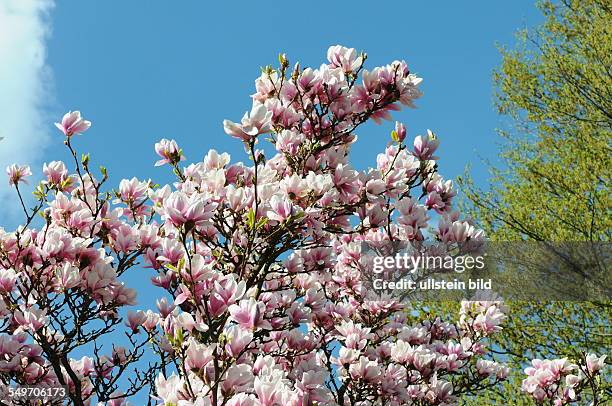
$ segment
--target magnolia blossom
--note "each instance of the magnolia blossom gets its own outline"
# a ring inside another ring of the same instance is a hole
[[[155,151],[162,159],[157,161],[154,166],[160,166],[166,164],[174,164],[179,162],[185,159],[175,140],[169,140],[164,138],[155,144]]]
[[[489,335],[493,333],[498,332],[502,329],[501,324],[507,317],[504,313],[505,307],[501,302],[477,302],[463,301],[461,308],[461,323],[469,323],[476,332],[484,336]]]
[[[595,374],[604,369],[605,365],[605,360],[607,357],[607,355],[602,355],[598,357],[597,355],[590,353],[586,355],[585,361],[587,369],[591,374]]]
[[[39,330],[47,324],[48,320],[46,316],[46,310],[32,307],[15,311],[13,316],[16,323],[26,330],[35,331]]]
[[[181,192],[175,192],[164,201],[164,207],[167,218],[176,226],[181,226],[189,222],[195,225],[201,225],[212,216],[216,204],[207,200],[205,196],[201,196],[196,194],[189,196]]]
[[[578,366],[570,363],[566,357],[562,359],[547,360],[533,359],[531,367],[526,368],[525,373],[529,376],[522,382],[522,389],[533,397],[537,402],[541,402],[547,399],[553,399],[562,400],[566,397],[565,401],[570,401],[575,400],[575,392],[573,388],[574,381],[573,377],[568,380],[564,379],[579,368]],[[559,386],[564,382],[569,382],[571,391],[565,392],[559,392]]]
[[[241,124],[237,124],[229,120],[224,120],[223,122],[224,130],[227,134],[242,140],[247,141],[254,139],[257,135],[269,132],[271,129],[271,121],[272,115],[263,104],[257,103],[253,103],[253,106],[250,112],[246,112],[241,120]]]
[[[195,339],[191,338],[187,343],[186,360],[186,366],[190,369],[203,369],[207,364],[213,360],[213,355],[215,351],[215,346],[207,346],[198,343]]]
[[[55,126],[63,133],[68,137],[70,137],[75,134],[79,134],[84,132],[90,128],[92,122],[82,119],[80,111],[70,111],[62,117],[61,123],[55,123]]]
[[[178,404],[180,395],[179,391],[183,388],[184,384],[183,380],[174,374],[167,379],[160,375],[156,378],[156,385],[158,397],[166,404]]]
[[[342,68],[344,72],[353,72],[360,66],[362,62],[362,58],[357,56],[356,50],[352,48],[347,48],[343,46],[339,45],[329,47],[327,54],[327,58],[331,66]]]
[[[74,266],[69,263],[65,263],[61,268],[56,271],[58,278],[58,289],[63,290],[74,288],[78,286],[81,282],[78,268]]]
[[[395,133],[397,137],[398,142],[403,142],[406,137],[406,129],[404,124],[400,122],[396,121],[395,128]]]
[[[0,292],[4,294],[10,293],[13,289],[17,280],[17,276],[16,272],[12,269],[0,269]]]
[[[228,342],[225,347],[228,354],[235,358],[239,358],[243,352],[252,341],[254,337],[252,332],[244,329],[237,325],[232,325],[227,329],[226,334],[228,338]]]
[[[439,158],[433,155],[439,145],[439,141],[433,132],[427,129],[427,136],[417,136],[414,141],[414,153],[416,157],[423,161],[430,160],[435,160]]]
[[[476,368],[478,373],[485,376],[495,375],[496,376],[503,379],[507,377],[509,373],[509,369],[506,366],[493,361],[485,360],[477,360]]]
[[[47,181],[51,184],[58,185],[66,179],[67,179],[68,171],[64,163],[60,161],[52,161],[53,162],[43,164],[43,174],[47,177]]]
[[[362,171],[350,159],[358,128],[370,120],[383,124],[398,109],[415,105],[421,80],[410,72],[404,60],[366,69],[364,55],[351,48],[332,46],[327,53],[328,62],[316,67],[291,66],[283,54],[278,69],[266,68],[256,80],[252,108],[239,123],[224,120],[224,132],[242,141],[251,161],[233,162],[229,154],[211,151],[182,169],[183,153],[174,140],[163,139],[155,145],[158,166],[169,164],[176,179],[165,186],[131,177],[111,186],[105,169],[101,178],[78,160],[69,166],[53,160],[43,168],[45,178],[36,192],[35,210],[16,231],[0,230],[0,316],[5,329],[0,335],[0,370],[5,383],[65,386],[72,405],[127,404],[120,396],[151,390],[155,403],[178,406],[371,405],[448,405],[458,402],[461,395],[497,385],[509,375],[506,365],[493,361],[490,351],[496,335],[502,333],[507,309],[498,298],[462,302],[458,316],[418,318],[400,298],[369,289],[364,276],[369,264],[361,248],[367,243],[380,248],[396,241],[456,243],[483,241],[485,234],[453,208],[454,186],[440,175],[434,154],[439,142],[432,134],[415,138],[411,152],[403,123],[390,123],[373,167]],[[534,362],[523,385],[526,393],[537,400],[574,401],[585,388],[596,387],[606,359],[589,353],[577,366],[566,360]],[[69,137],[90,127],[77,112],[68,114],[58,127]],[[13,165],[8,177],[13,185],[24,181],[30,169]],[[134,287],[159,297],[155,305],[138,302]],[[268,134],[273,148],[254,149],[262,134]],[[136,273],[152,284],[136,283]],[[74,154],[76,145],[65,143]]]
[[[247,330],[255,330],[261,328],[271,328],[269,322],[263,320],[263,313],[262,315],[263,306],[252,298],[242,300],[237,304],[230,306],[228,310],[233,320],[237,322],[241,327]]]
[[[5,169],[9,179],[8,184],[17,186],[19,182],[27,184],[28,183],[25,178],[32,175],[29,165],[20,165],[12,164]]]
[[[600,375],[605,365],[606,355],[599,356],[590,353],[585,355],[579,364],[572,364],[567,358],[546,360],[536,359],[532,360],[531,366],[525,369],[526,378],[522,383],[522,389],[538,403],[550,402],[555,405],[564,405],[579,401],[581,392],[595,389],[592,395],[597,399],[599,382],[604,378]]]
[[[128,314],[126,325],[130,327],[130,328],[133,332],[137,332],[139,328],[147,319],[147,315],[143,311],[139,311],[135,312],[131,311]]]
[[[292,205],[290,201],[286,198],[275,193],[270,200],[270,204],[271,210],[268,211],[267,216],[269,219],[281,222],[287,219],[293,214],[295,210]]]

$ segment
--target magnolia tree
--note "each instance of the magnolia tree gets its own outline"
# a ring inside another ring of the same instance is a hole
[[[252,109],[237,123],[225,120],[224,131],[243,142],[251,163],[232,163],[228,154],[209,151],[203,161],[183,167],[184,154],[175,141],[163,139],[155,145],[159,166],[168,165],[177,177],[175,184],[162,186],[135,178],[121,181],[117,190],[106,189],[107,169],[93,172],[88,155],[79,156],[74,148],[75,136],[91,127],[78,112],[69,112],[58,124],[72,159],[69,165],[56,161],[43,165],[44,180],[35,188],[36,207],[28,209],[21,193],[31,170],[15,164],[6,170],[23,206],[24,223],[13,232],[0,231],[0,314],[3,323],[0,338],[0,377],[6,385],[64,386],[73,405],[123,405],[142,388],[150,387],[149,403],[169,405],[262,406],[285,405],[445,405],[495,385],[509,373],[506,367],[489,359],[491,336],[501,331],[505,308],[500,301],[464,301],[456,320],[428,319],[414,321],[406,304],[364,288],[360,252],[363,242],[438,240],[449,244],[484,239],[483,233],[452,210],[453,187],[437,173],[437,139],[430,131],[407,146],[405,126],[396,122],[390,141],[376,159],[376,167],[362,172],[350,166],[349,153],[359,127],[371,119],[379,124],[402,106],[412,107],[421,81],[402,60],[366,71],[366,55],[338,45],[328,49],[327,62],[316,69],[290,66],[283,54],[278,68],[267,67],[257,80]],[[534,361],[523,386],[536,400],[564,404],[578,399],[582,388],[596,391],[604,359],[589,355],[584,368],[561,361]],[[160,295],[156,309],[126,310],[136,303],[136,292],[121,281],[123,274],[146,267]],[[256,147],[265,139],[277,150],[271,157]],[[121,337],[121,345],[107,345]],[[73,353],[88,354],[73,360]]]

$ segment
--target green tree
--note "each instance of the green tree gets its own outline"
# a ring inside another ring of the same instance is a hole
[[[500,113],[508,117],[509,127],[500,131],[504,141],[504,148],[500,155],[505,163],[504,168],[492,168],[492,184],[487,192],[477,188],[468,178],[460,181],[469,201],[468,210],[494,241],[610,241],[612,222],[609,191],[612,114],[612,3],[608,0],[564,0],[559,2],[542,1],[537,4],[546,17],[543,25],[535,29],[527,29],[519,32],[519,45],[514,49],[502,49],[503,63],[493,75],[497,91],[496,104]],[[503,340],[499,344],[499,356],[512,362],[514,374],[506,385],[479,399],[479,403],[523,404],[519,397],[523,363],[531,357],[569,357],[577,360],[584,351],[606,354],[612,346],[610,323],[611,303],[560,302],[538,303],[530,302],[510,303],[510,314]]]
[[[505,170],[495,169],[491,192],[484,193],[472,187],[467,188],[477,219],[499,240],[529,239],[555,241],[609,241],[612,230],[608,184],[610,176],[610,149],[612,115],[612,2],[597,0],[565,1],[559,4],[551,1],[540,1],[539,5],[547,20],[540,29],[519,32],[520,49],[510,50],[502,49],[503,64],[493,77],[497,86],[497,106],[500,113],[511,117],[512,129],[500,131],[507,143],[501,155],[507,165]]]

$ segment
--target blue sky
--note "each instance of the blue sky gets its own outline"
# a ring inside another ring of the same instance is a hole
[[[531,1],[495,2],[488,1],[454,2],[392,2],[376,4],[357,1],[298,2],[261,6],[255,2],[149,1],[91,1],[63,0],[50,7],[51,0],[6,0],[18,4],[46,4],[44,46],[44,65],[35,79],[45,91],[36,95],[38,125],[22,134],[5,134],[9,140],[0,159],[3,168],[16,157],[23,163],[30,163],[35,173],[40,171],[43,162],[56,159],[69,160],[60,136],[52,125],[65,111],[78,109],[94,123],[92,129],[75,142],[80,151],[92,152],[92,163],[107,165],[114,185],[125,177],[152,178],[159,183],[171,181],[171,176],[165,168],[154,168],[154,143],[163,137],[177,139],[190,161],[200,160],[210,148],[232,153],[233,160],[245,160],[241,143],[224,134],[221,122],[226,118],[236,121],[250,108],[255,79],[261,66],[276,62],[278,53],[284,51],[292,62],[301,61],[303,65],[320,66],[330,45],[340,44],[367,51],[369,68],[404,58],[412,71],[424,78],[422,89],[426,95],[418,101],[418,109],[395,113],[394,117],[406,123],[410,138],[431,129],[441,138],[441,173],[450,179],[462,174],[467,163],[473,165],[472,175],[478,184],[485,185],[488,174],[479,157],[495,160],[499,139],[494,130],[503,123],[492,105],[492,69],[500,64],[500,56],[495,44],[513,44],[516,29],[538,24],[542,18]],[[373,124],[361,129],[353,157],[353,164],[360,169],[374,164],[376,154],[383,150],[393,123],[378,126]],[[18,79],[24,67],[18,66],[0,78],[10,81]],[[0,224],[14,223],[10,210],[0,211]],[[31,154],[14,154],[10,147],[12,140]],[[4,121],[24,122],[19,113],[3,117]]]
[[[394,116],[406,123],[410,136],[420,134],[430,127],[441,139],[441,172],[449,178],[462,173],[466,164],[474,163],[474,178],[482,184],[488,177],[478,157],[494,158],[499,140],[494,131],[501,122],[492,105],[491,71],[501,61],[495,43],[512,44],[517,28],[538,23],[541,18],[531,1],[496,2],[488,1],[452,2],[434,6],[432,2],[387,2],[287,2],[261,6],[258,2],[144,1],[67,1],[59,2],[51,14],[52,33],[48,41],[48,64],[53,72],[56,116],[69,109],[80,109],[93,123],[92,130],[77,141],[78,147],[92,153],[95,162],[104,163],[116,181],[127,176],[152,177],[157,181],[170,179],[165,169],[151,167],[155,160],[153,144],[162,137],[175,138],[183,148],[189,160],[200,160],[210,148],[230,152],[234,159],[244,159],[242,144],[224,134],[221,123],[225,117],[237,121],[250,108],[255,79],[259,74],[259,67],[276,61],[279,51],[285,52],[293,63],[299,59],[303,65],[317,66],[324,62],[327,47],[338,43],[368,52],[370,68],[398,59],[405,59],[412,70],[425,79],[422,88],[425,94],[415,110],[405,110]],[[384,148],[392,123],[372,125],[361,131],[353,160],[355,166],[364,167],[375,163],[375,155]],[[60,137],[43,154],[50,159],[65,156]]]
[[[340,44],[367,51],[369,68],[400,59],[406,60],[411,70],[424,78],[422,89],[426,95],[418,102],[419,109],[395,113],[394,118],[405,122],[410,138],[431,128],[441,138],[441,173],[450,179],[462,174],[467,163],[473,165],[472,176],[483,186],[488,176],[479,157],[495,160],[499,139],[494,129],[503,125],[492,104],[492,70],[501,60],[495,44],[513,44],[516,29],[541,23],[541,17],[531,1],[407,2],[321,1],[272,3],[246,2],[162,1],[140,0],[121,1],[63,0],[51,7],[51,0],[6,0],[18,8],[28,4],[33,6],[19,11],[19,17],[33,26],[18,39],[34,45],[32,53],[21,45],[1,54],[7,43],[0,40],[0,57],[22,63],[0,69],[0,83],[24,83],[9,96],[0,96],[0,106],[13,104],[20,95],[20,113],[0,114],[0,135],[9,138],[0,157],[3,169],[7,159],[19,159],[40,173],[43,161],[70,159],[53,124],[65,111],[79,109],[93,124],[92,129],[75,140],[78,150],[92,153],[92,163],[108,167],[114,186],[124,177],[151,178],[160,184],[173,180],[167,168],[155,168],[154,143],[162,138],[175,138],[190,161],[200,160],[210,148],[231,153],[233,160],[245,160],[242,144],[223,133],[222,119],[238,120],[249,107],[259,67],[276,62],[278,53],[285,52],[292,63],[301,60],[302,66],[323,64],[328,46]],[[375,164],[376,154],[385,148],[393,122],[379,126],[372,124],[361,129],[353,157],[353,164],[360,169]],[[16,222],[9,209],[0,211],[0,225],[11,227]],[[151,304],[158,292],[141,292],[140,303]],[[149,275],[133,276],[128,283],[145,283]],[[30,121],[36,123],[18,135],[14,129]],[[0,23],[15,11],[0,9]],[[0,194],[0,201],[7,209],[12,203]],[[24,68],[37,62],[33,73]]]

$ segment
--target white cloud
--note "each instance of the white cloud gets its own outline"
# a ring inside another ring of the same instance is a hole
[[[8,187],[5,172],[5,167],[11,163],[31,164],[33,172],[40,171],[39,167],[42,152],[46,144],[50,130],[49,119],[45,113],[45,107],[48,103],[51,86],[51,71],[45,64],[46,55],[45,42],[50,30],[49,13],[53,5],[53,0],[0,0],[0,137],[5,137],[0,142],[0,225],[3,225],[16,214],[17,206],[14,193]]]

